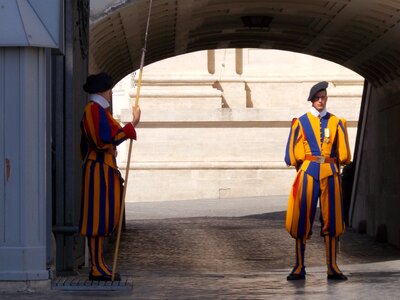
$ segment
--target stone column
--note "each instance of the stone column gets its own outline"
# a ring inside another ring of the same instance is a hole
[[[9,47],[11,48],[0,48],[0,211],[0,280],[35,280],[48,279],[49,274],[46,268],[46,195],[47,141],[46,124],[47,120],[46,111],[46,54],[44,48],[29,48]]]
[[[238,109],[242,109],[246,108],[246,89],[245,82],[240,79],[243,72],[243,49],[226,49],[216,52],[216,70],[215,74],[219,84],[219,88],[223,93],[223,108]]]

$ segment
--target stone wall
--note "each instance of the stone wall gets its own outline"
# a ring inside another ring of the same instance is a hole
[[[159,201],[213,198],[249,197],[271,195],[285,195],[289,193],[295,171],[284,164],[283,157],[291,119],[299,116],[308,110],[311,105],[306,101],[310,87],[318,81],[327,80],[330,84],[328,90],[328,111],[348,120],[350,141],[354,148],[363,84],[363,78],[351,71],[333,63],[310,56],[281,51],[250,49],[228,49],[203,51],[176,57],[147,66],[144,70],[140,101],[142,120],[138,130],[138,141],[134,142],[127,201]],[[131,117],[130,107],[135,96],[134,76],[130,75],[114,87],[114,115],[123,122],[129,121]],[[122,170],[126,165],[128,142],[119,147],[119,164]]]
[[[400,225],[398,214],[400,207],[399,195],[400,191],[399,179],[400,171],[397,165],[398,145],[399,144],[398,133],[400,122],[398,115],[400,111],[400,93],[393,88],[387,87],[378,88],[370,86],[367,93],[364,116],[364,129],[361,136],[358,167],[356,171],[356,177],[351,214],[352,226],[360,231],[376,237],[377,241],[388,242],[400,247]]]

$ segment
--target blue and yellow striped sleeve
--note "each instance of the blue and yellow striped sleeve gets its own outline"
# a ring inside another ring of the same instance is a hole
[[[296,146],[297,141],[298,142],[301,135],[301,131],[300,124],[299,120],[297,118],[293,118],[288,139],[286,147],[285,158],[285,163],[289,166],[293,166],[297,167],[298,163],[296,160],[295,150]]]
[[[338,125],[338,129],[337,148],[339,164],[346,165],[350,163],[351,159],[351,154],[348,137],[347,128],[347,124],[345,119],[340,119]]]

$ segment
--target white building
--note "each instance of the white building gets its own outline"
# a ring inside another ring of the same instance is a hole
[[[227,49],[202,51],[179,56],[144,67],[140,101],[142,120],[138,129],[138,140],[134,144],[127,198],[127,202],[146,201],[158,201],[267,196],[265,195],[288,195],[294,174],[293,169],[287,168],[283,160],[291,119],[308,111],[311,105],[307,100],[310,87],[319,81],[325,80],[330,83],[328,90],[328,111],[347,119],[351,145],[354,150],[357,126],[364,80],[361,76],[337,64],[311,56],[284,51],[252,49]],[[114,89],[113,114],[123,122],[131,120],[131,109],[136,93],[133,73],[124,78]],[[119,165],[124,169],[126,165],[128,142],[119,148]]]

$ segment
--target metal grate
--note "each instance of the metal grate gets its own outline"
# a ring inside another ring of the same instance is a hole
[[[69,279],[59,279],[52,282],[52,290],[73,291],[121,291],[128,292],[133,290],[133,282],[127,279],[123,281],[97,281],[85,280],[81,278],[71,278],[73,279],[67,278]]]

